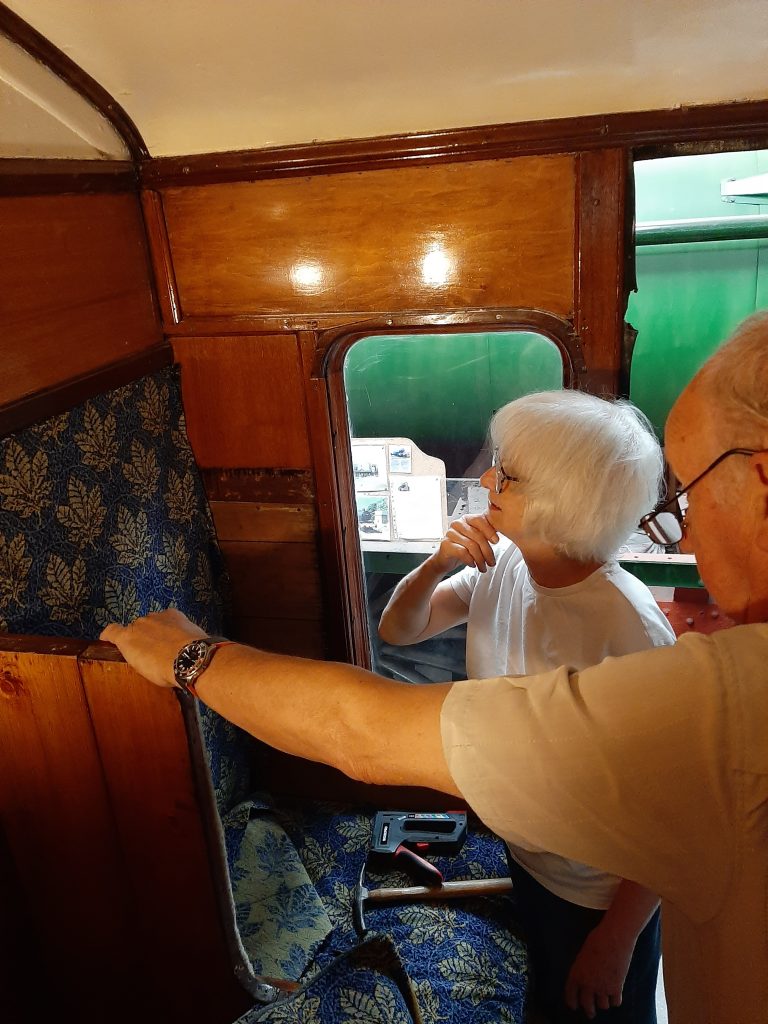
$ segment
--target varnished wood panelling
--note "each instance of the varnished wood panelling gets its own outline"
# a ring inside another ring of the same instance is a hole
[[[241,617],[305,620],[320,620],[321,614],[320,583],[316,548],[313,544],[295,543],[241,543],[224,541],[221,547],[231,579],[235,614]]]
[[[425,167],[165,190],[163,200],[181,307],[185,317],[375,311],[452,308],[471,306],[531,306],[566,315],[573,309],[575,160],[570,154]]]
[[[264,335],[173,339],[174,354],[182,369],[182,389],[189,437],[198,465],[205,468],[287,467],[307,470],[310,461],[302,378],[297,339],[292,335]]]
[[[210,506],[219,541],[258,541],[315,543],[317,522],[313,506],[293,505],[289,506],[248,502],[213,501]]]
[[[92,646],[93,656],[80,659],[80,670],[98,745],[99,754],[125,860],[125,887],[132,893],[132,909],[137,921],[145,980],[152,985],[156,997],[141,1019],[181,1024],[192,1020],[209,1024],[229,1024],[250,1002],[236,983],[223,938],[203,830],[200,801],[195,789],[187,747],[187,739],[176,693],[153,686],[121,662],[103,659],[103,643]]]
[[[163,340],[152,292],[150,269],[139,202],[136,194],[112,195],[0,197],[2,241],[0,248],[0,316],[3,332],[3,373],[0,379],[0,406],[71,380],[157,345]]]
[[[121,1021],[136,1019],[142,1004],[148,1005],[148,993],[140,967],[141,955],[130,912],[131,893],[125,883],[125,868],[75,654],[52,656],[3,650],[0,654],[0,822],[39,944],[41,975],[50,978],[61,1018],[92,1022],[103,1018],[105,1007],[110,1006],[109,1018]]]

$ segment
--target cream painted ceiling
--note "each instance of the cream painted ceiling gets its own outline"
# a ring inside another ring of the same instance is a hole
[[[8,6],[42,32],[112,94],[134,120],[153,156],[208,152],[526,120],[768,98],[768,0],[5,0]],[[23,95],[5,82],[1,96],[0,146],[7,156],[9,135],[37,154],[61,155],[61,127],[55,130],[56,104]],[[69,126],[70,150],[78,137],[99,155],[118,155]],[[0,80],[6,77],[0,51]]]

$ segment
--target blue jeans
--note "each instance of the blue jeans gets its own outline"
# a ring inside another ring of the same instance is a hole
[[[516,910],[516,918],[528,943],[532,978],[532,990],[529,1000],[553,1024],[582,1024],[590,1019],[580,1011],[571,1011],[564,1002],[565,984],[571,967],[588,934],[602,919],[604,911],[581,907],[555,895],[537,882],[509,856],[510,872],[514,885],[513,897]],[[658,909],[638,937],[624,986],[621,1006],[597,1011],[594,1020],[603,1024],[657,1024],[655,996],[660,958],[660,916]]]

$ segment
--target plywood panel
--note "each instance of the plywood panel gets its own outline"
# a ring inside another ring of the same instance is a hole
[[[567,315],[573,310],[575,161],[572,155],[556,155],[216,185],[165,189],[162,200],[183,317],[406,310],[466,307],[527,306]]]
[[[221,547],[232,582],[233,602],[236,615],[242,617],[302,620],[319,620],[321,616],[320,580],[315,545],[300,543],[250,543],[222,542]]]
[[[175,357],[182,367],[182,389],[189,436],[198,466],[204,468],[284,467],[306,470],[310,465],[302,374],[297,340],[294,335],[262,335],[207,338],[176,338],[173,343]]]
[[[0,320],[3,326],[4,372],[0,378],[0,406],[82,375],[145,350],[163,340],[154,303],[146,245],[138,198],[132,194],[67,195],[0,198],[0,221],[4,238],[0,250]]]
[[[60,1018],[90,1022],[104,1018],[105,1011],[111,1020],[131,1021],[149,1002],[129,906],[130,895],[98,752],[74,654],[48,655],[4,651],[0,653],[0,818],[8,850],[39,945],[41,975],[50,980]],[[133,982],[126,990],[126,978]]]
[[[185,730],[176,693],[154,687],[119,661],[82,659],[80,668],[126,865],[127,883],[131,885],[142,950],[144,974],[158,993],[152,1013],[154,1021],[229,1024],[250,1002],[236,983],[219,921],[203,831],[201,811],[192,776]]]

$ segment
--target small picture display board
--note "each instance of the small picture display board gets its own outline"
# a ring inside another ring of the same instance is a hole
[[[447,527],[445,466],[442,460],[426,455],[409,438],[352,438],[352,460],[360,542],[385,541],[396,546],[397,542],[434,541],[441,539]]]

